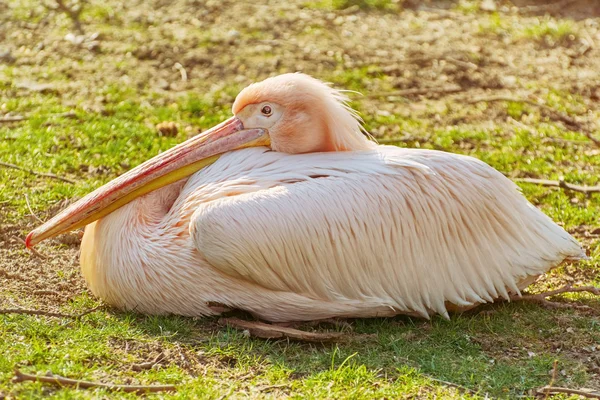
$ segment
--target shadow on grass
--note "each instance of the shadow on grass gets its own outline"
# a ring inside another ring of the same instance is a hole
[[[128,313],[116,315],[128,319],[146,335],[200,351],[225,362],[224,368],[266,365],[289,371],[289,379],[310,379],[334,372],[341,368],[365,368],[388,380],[405,379],[408,374],[451,382],[483,395],[506,397],[535,394],[533,390],[550,383],[554,361],[558,360],[560,373],[555,384],[571,387],[590,386],[590,371],[595,367],[587,361],[584,349],[600,342],[600,326],[584,315],[568,310],[547,310],[533,304],[496,304],[482,307],[476,311],[454,316],[449,320],[434,316],[431,321],[405,317],[348,320],[351,328],[326,325],[300,328],[322,330],[333,329],[348,333],[347,341],[334,344],[315,344],[250,338],[242,332],[218,326],[216,318],[194,319],[175,316],[144,316]],[[591,305],[598,309],[600,302],[593,300]]]

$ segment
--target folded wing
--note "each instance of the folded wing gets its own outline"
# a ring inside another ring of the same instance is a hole
[[[253,189],[221,197],[204,203],[198,207],[191,221],[192,238],[197,249],[213,267],[229,275],[246,280],[272,290],[297,293],[312,298],[336,302],[361,301],[424,315],[436,312],[446,315],[446,302],[464,306],[508,296],[509,291],[518,292],[517,283],[528,277],[538,275],[561,263],[564,259],[584,256],[580,247],[570,235],[527,201],[512,182],[484,163],[473,158],[440,152],[381,146],[374,152],[298,155],[262,153],[264,164],[247,170],[243,179],[252,182]]]

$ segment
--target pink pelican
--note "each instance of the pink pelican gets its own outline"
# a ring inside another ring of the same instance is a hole
[[[448,310],[464,309],[502,297],[507,299],[562,262],[586,258],[581,246],[564,230],[526,200],[514,183],[485,163],[471,157],[430,150],[407,149],[377,145],[367,136],[356,113],[347,104],[347,98],[339,91],[307,75],[297,73],[277,76],[249,86],[238,95],[232,107],[233,118],[151,159],[76,202],[28,235],[27,246],[76,228],[86,226],[81,246],[81,270],[92,292],[113,306],[151,314],[216,315],[215,303],[246,310],[263,319],[274,321],[312,320],[333,317],[368,317],[401,314],[428,316],[438,313],[448,317]]]

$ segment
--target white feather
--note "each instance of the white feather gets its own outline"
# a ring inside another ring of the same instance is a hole
[[[87,240],[95,246],[94,259],[82,268],[92,290],[111,304],[148,313],[213,314],[206,302],[217,302],[250,311],[268,320],[305,320],[339,316],[372,316],[405,313],[427,316],[435,312],[447,316],[446,303],[467,306],[518,293],[520,281],[546,272],[567,258],[585,257],[576,240],[523,198],[516,185],[492,168],[475,158],[434,151],[378,146],[374,150],[288,155],[257,147],[226,154],[215,163],[178,184],[181,189],[176,200],[169,198],[172,187],[158,190],[114,212],[86,230]],[[169,212],[153,213],[144,205],[158,203],[166,204]]]

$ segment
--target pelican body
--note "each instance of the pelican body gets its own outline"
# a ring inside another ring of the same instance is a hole
[[[249,86],[238,95],[233,106],[234,118],[146,162],[86,196],[28,235],[27,246],[87,224],[81,247],[81,269],[91,292],[113,306],[151,314],[216,315],[223,309],[213,304],[246,310],[268,321],[312,320],[333,317],[370,317],[403,314],[427,316],[438,313],[448,317],[448,310],[464,309],[518,293],[542,274],[565,261],[586,258],[581,246],[565,231],[526,200],[512,181],[476,158],[430,150],[418,150],[376,145],[363,131],[359,118],[347,105],[344,94],[304,74],[284,74]]]

